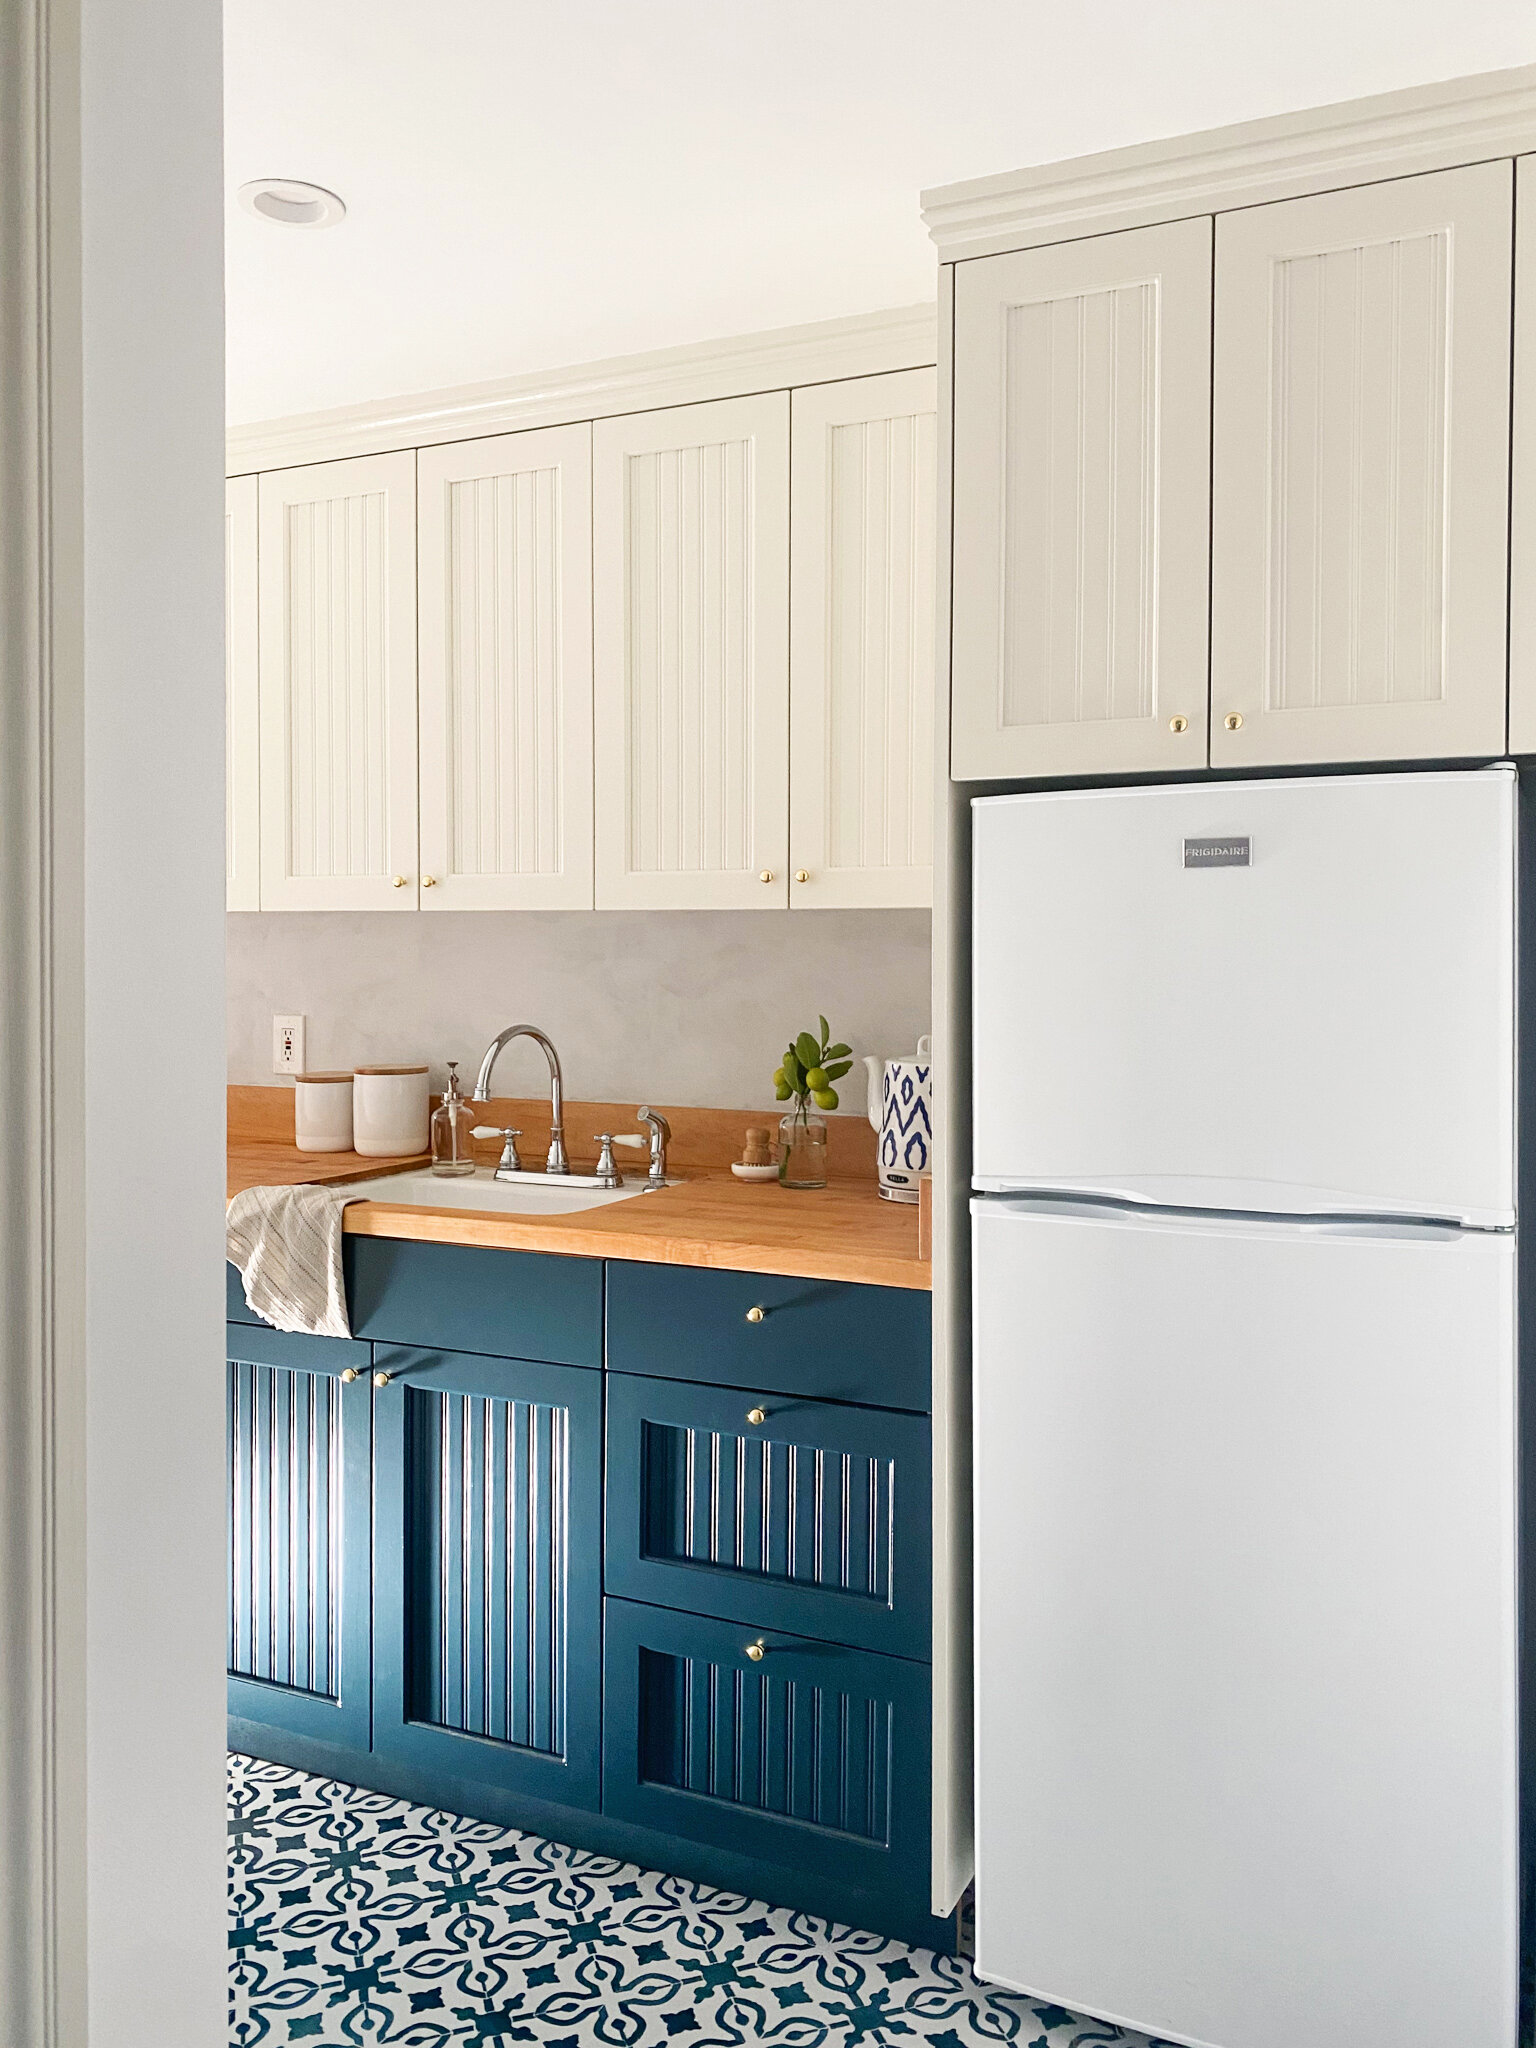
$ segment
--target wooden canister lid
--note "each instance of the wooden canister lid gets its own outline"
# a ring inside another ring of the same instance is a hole
[[[427,1073],[429,1068],[424,1064],[419,1065],[379,1065],[361,1066],[353,1070],[354,1076],[401,1076]]]
[[[341,1072],[300,1073],[295,1076],[296,1085],[329,1084],[350,1084],[353,1078],[353,1070]]]

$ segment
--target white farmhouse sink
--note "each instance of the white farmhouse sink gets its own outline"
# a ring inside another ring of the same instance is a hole
[[[637,1180],[615,1190],[563,1185],[558,1176],[542,1181],[500,1182],[489,1168],[478,1168],[472,1176],[440,1177],[425,1171],[404,1172],[345,1185],[346,1197],[408,1207],[467,1210],[539,1217],[582,1213],[643,1194],[643,1183]]]

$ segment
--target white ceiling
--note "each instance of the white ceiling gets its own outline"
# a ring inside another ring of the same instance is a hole
[[[249,421],[905,304],[932,296],[934,258],[917,213],[921,187],[1337,99],[1536,59],[1536,10],[1520,0],[999,0],[441,0],[226,0],[229,418]],[[306,232],[254,220],[235,207],[234,189],[254,176],[302,177],[339,191],[351,211],[342,226]]]

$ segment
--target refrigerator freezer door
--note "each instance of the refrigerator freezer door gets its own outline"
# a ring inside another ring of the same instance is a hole
[[[1237,2048],[1514,2048],[1517,1998],[1514,1239],[1506,1234],[1357,1229],[1097,1213],[1042,1214],[995,1197],[974,1203],[978,1970],[991,1980],[1173,2040]]]
[[[1505,1225],[1513,1219],[1515,783],[1511,769],[1030,794],[978,800],[974,807],[974,1173],[978,1188],[1058,1187],[1180,1205],[1262,1211],[1394,1211]]]

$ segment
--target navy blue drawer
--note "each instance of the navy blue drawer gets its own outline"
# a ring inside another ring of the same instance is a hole
[[[227,1332],[227,1470],[229,1597],[226,1621],[229,1713],[233,1718],[364,1753],[370,1742],[370,1542],[371,1388],[367,1344],[277,1333],[263,1325],[231,1323]]]
[[[350,1237],[345,1240],[344,1257],[350,1318],[354,1335],[368,1340],[600,1368],[603,1355],[603,1266],[599,1260],[378,1238]]]
[[[924,1412],[931,1406],[931,1296],[923,1291],[628,1262],[608,1263],[607,1354],[611,1370]]]
[[[612,1373],[607,1380],[607,1472],[605,1590],[631,1598],[922,1660],[930,1654],[930,1428],[924,1416]]]
[[[609,1599],[604,1602],[605,1665],[604,1812],[675,1836],[751,1856],[763,1865],[764,1895],[777,1904],[796,1901],[798,1872],[845,1884],[862,1899],[849,1907],[869,1926],[870,1896],[886,1900],[890,1919],[928,1912],[931,1683],[927,1666],[768,1632],[758,1662],[746,1655],[756,1633],[725,1622]]]

